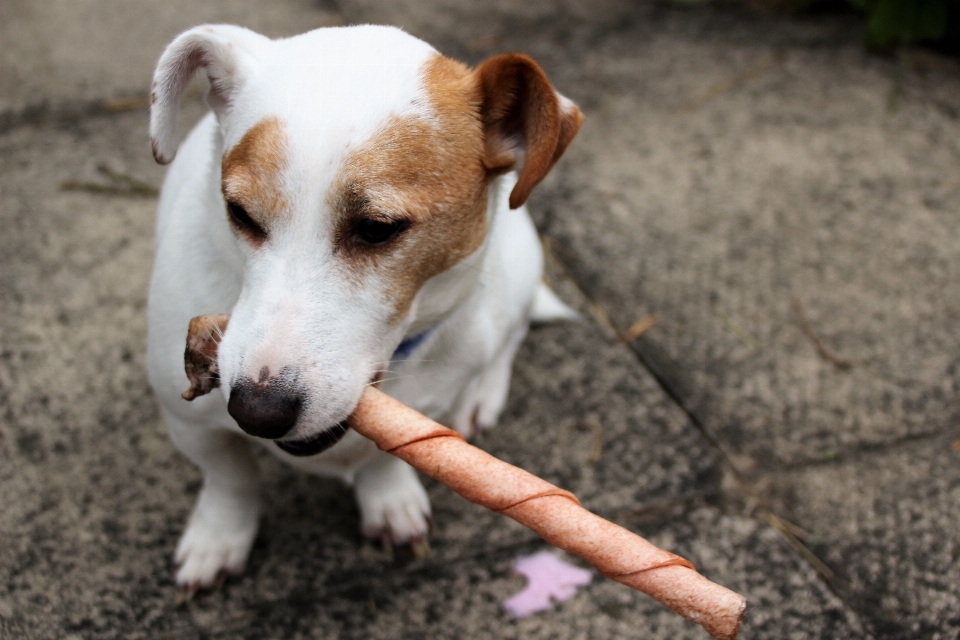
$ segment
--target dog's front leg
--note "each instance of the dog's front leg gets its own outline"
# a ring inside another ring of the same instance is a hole
[[[205,428],[186,423],[168,413],[167,422],[173,441],[203,472],[203,486],[196,505],[178,545],[175,556],[177,565],[176,582],[180,588],[191,593],[198,589],[212,587],[228,576],[242,573],[259,525],[260,507],[257,466],[245,438],[226,430]]]
[[[430,526],[431,511],[428,497],[414,469],[398,458],[378,450],[373,458],[364,464],[358,471],[355,478],[355,492],[361,516],[361,531],[366,537],[382,540],[385,545],[400,545],[409,543],[417,555],[426,550],[426,539]]]

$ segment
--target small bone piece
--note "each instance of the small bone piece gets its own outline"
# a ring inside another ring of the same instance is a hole
[[[198,316],[191,319],[188,330],[184,359],[185,371],[190,383],[190,388],[181,395],[184,399],[190,401],[211,391],[221,385],[217,363],[217,351],[230,317],[228,314]]]
[[[701,625],[711,636],[720,640],[735,640],[746,610],[746,600],[738,594],[706,579],[687,560],[659,548],[639,536],[582,508],[575,496],[523,470],[502,461],[467,443],[458,433],[435,422],[371,386],[367,387],[347,423],[359,433],[375,442],[380,449],[396,455],[421,472],[441,482],[465,498],[515,520],[539,534],[548,543],[579,556],[597,568],[601,574],[647,594],[689,620]],[[184,364],[192,386],[182,396],[190,401],[220,385],[216,365],[216,351],[230,316],[225,315],[196,317],[190,323]]]

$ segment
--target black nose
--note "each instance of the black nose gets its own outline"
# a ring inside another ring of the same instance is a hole
[[[248,378],[244,378],[232,387],[228,404],[228,412],[245,432],[251,435],[263,438],[276,439],[286,435],[295,425],[302,406],[302,394],[295,386],[280,378],[272,378],[268,384],[259,384]]]

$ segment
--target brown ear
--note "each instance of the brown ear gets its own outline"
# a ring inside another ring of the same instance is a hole
[[[556,92],[540,67],[530,58],[522,54],[504,54],[487,59],[475,70],[485,142],[485,166],[492,175],[500,174],[522,164],[518,181],[510,195],[509,206],[514,209],[522,205],[527,199],[535,186],[543,179],[563,153],[581,126],[584,117],[576,105]]]

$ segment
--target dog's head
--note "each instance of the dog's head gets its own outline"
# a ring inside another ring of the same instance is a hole
[[[364,388],[384,367],[403,338],[427,327],[459,303],[472,287],[476,262],[488,228],[488,187],[494,178],[513,169],[520,173],[508,200],[511,208],[519,207],[558,159],[583,122],[577,106],[554,91],[542,70],[528,57],[514,53],[491,58],[473,70],[443,56],[423,42],[396,29],[370,26],[319,30],[276,42],[240,27],[200,26],[181,35],[164,52],[156,70],[151,98],[151,134],[156,161],[168,163],[177,150],[176,114],[180,98],[193,75],[202,68],[210,80],[209,102],[216,114],[222,143],[222,210],[246,259],[242,291],[219,350],[219,369],[230,413],[249,434],[296,443],[319,441],[353,410]],[[443,279],[442,304],[419,305],[424,287]]]

